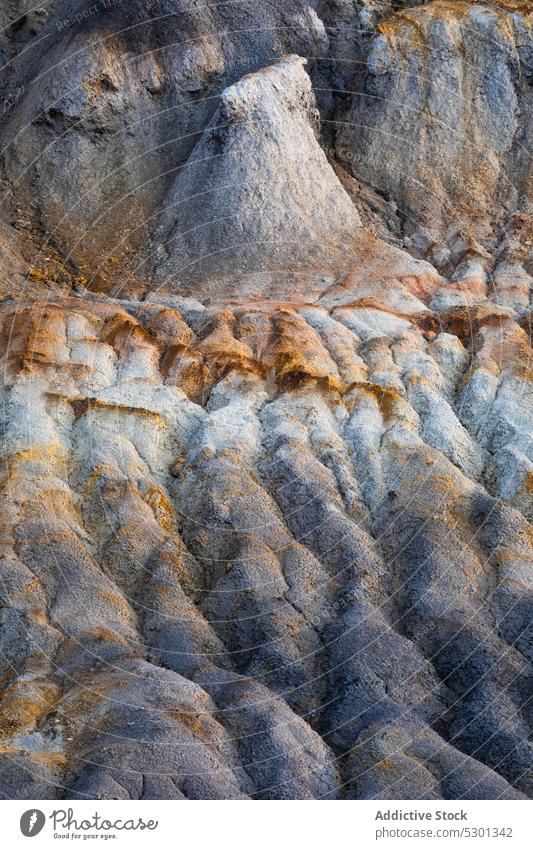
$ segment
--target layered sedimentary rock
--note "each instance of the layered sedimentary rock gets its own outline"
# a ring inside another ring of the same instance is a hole
[[[193,301],[160,302],[155,296],[145,303],[80,300],[3,307],[3,366],[7,374],[2,578],[3,736],[0,776],[3,795],[115,798],[288,798],[388,797],[521,798],[529,789],[527,626],[527,589],[530,578],[531,461],[527,458],[531,422],[523,417],[531,382],[521,363],[528,336],[509,314],[496,307],[400,315],[360,305],[208,309]]]
[[[0,584],[0,794],[7,798],[178,799],[526,798],[531,795],[531,590],[533,489],[531,376],[530,95],[531,34],[528,4],[513,0],[496,4],[356,2],[139,2],[101,5],[84,17],[82,3],[8,4],[1,10],[3,75],[0,349],[3,377]]]

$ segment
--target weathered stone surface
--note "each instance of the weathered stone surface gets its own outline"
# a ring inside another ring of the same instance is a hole
[[[137,0],[82,15],[87,3],[53,2],[40,9],[12,0],[0,8],[3,110],[0,133],[3,198],[0,216],[0,357],[3,376],[0,575],[0,795],[7,798],[116,799],[523,799],[531,795],[531,593],[533,490],[531,374],[531,13],[524,0],[485,3],[304,0],[198,4]]]
[[[525,418],[530,384],[520,365],[526,333],[507,317],[507,345],[497,348],[490,306],[471,328],[453,310],[437,317],[444,330],[429,340],[417,314],[382,322],[382,335],[358,336],[368,309],[282,306],[211,308],[190,317],[153,298],[148,304],[83,299],[3,308],[6,425],[2,563],[4,687],[2,792],[9,796],[40,795],[101,798],[442,798],[518,798],[529,792],[527,726],[528,591],[531,585],[530,472]]]
[[[166,198],[162,223],[155,233],[154,242],[161,245],[156,253],[156,276],[161,281],[181,287],[191,279],[208,285],[213,280],[214,294],[220,294],[225,278],[239,279],[241,287],[246,274],[283,276],[287,272],[308,268],[326,271],[347,260],[339,249],[347,242],[345,254],[352,243],[360,222],[356,209],[338,180],[316,138],[319,123],[310,79],[304,70],[304,59],[292,56],[277,64],[246,77],[223,92],[219,108]]]
[[[49,233],[80,274],[106,289],[119,279],[116,266],[134,273],[139,256],[155,223],[154,214],[215,110],[220,91],[249,71],[263,67],[288,51],[310,56],[321,52],[322,31],[305,0],[248,0],[194,4],[186,0],[133,0],[112,3],[57,0],[47,3],[44,15],[35,11],[18,18],[28,4],[19,3],[5,13],[6,20],[17,22],[5,32],[9,59],[2,78],[3,95],[9,99],[1,134],[8,187],[13,187],[19,205],[24,204],[33,229],[46,238]],[[20,86],[25,96],[15,97]]]
[[[531,257],[505,261],[504,256],[512,247],[519,252],[520,228],[516,225],[525,216],[531,227],[532,66],[533,46],[531,5],[526,3],[474,3],[439,0],[399,11],[380,22],[363,60],[365,69],[357,74],[343,114],[338,114],[337,156],[355,176],[375,187],[398,205],[413,246],[439,263],[446,274],[455,271],[458,279],[481,277],[495,266],[494,289],[507,291],[506,304],[528,306]],[[502,224],[514,235],[504,239],[495,263],[482,249],[495,250],[505,234]],[[521,253],[528,254],[526,240]]]

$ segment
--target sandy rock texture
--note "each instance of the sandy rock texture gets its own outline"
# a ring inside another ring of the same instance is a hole
[[[517,226],[526,220],[530,231],[533,209],[531,160],[533,101],[533,11],[529,3],[514,2],[490,4],[437,1],[401,10],[380,21],[364,58],[364,68],[353,81],[353,92],[346,93],[346,107],[337,117],[339,125],[335,143],[339,158],[354,175],[373,186],[398,205],[405,220],[404,229],[416,247],[448,270],[479,278],[492,270],[495,287],[506,292],[505,302],[528,306],[531,266],[528,236],[522,248],[527,257],[526,264],[504,262],[506,227],[518,241]]]
[[[188,0],[97,0],[93,5],[83,0],[58,0],[44,4],[41,13],[20,14],[30,4],[14,3],[8,18],[15,23],[3,33],[7,63],[3,72],[3,96],[14,100],[5,114],[1,133],[6,179],[17,197],[10,214],[17,220],[17,206],[24,208],[34,230],[53,241],[84,277],[97,277],[101,287],[116,275],[116,265],[134,267],[155,226],[154,214],[215,110],[219,93],[246,73],[269,65],[276,57],[293,52],[309,57],[321,51],[322,30],[305,0],[246,0],[199,3]],[[24,96],[17,98],[16,91],[23,88]]]
[[[11,2],[2,10],[0,52],[3,57],[0,175],[6,188],[2,219],[36,244],[51,246],[75,279],[101,291],[118,290],[127,270],[132,292],[141,290],[154,269],[175,279],[177,268],[198,269],[198,243],[203,232],[205,246],[212,247],[228,237],[215,213],[225,202],[218,180],[245,179],[250,195],[235,204],[230,245],[244,228],[245,244],[262,234],[270,242],[277,222],[306,245],[291,254],[294,273],[321,253],[322,266],[341,265],[354,211],[329,214],[328,204],[341,195],[337,185],[323,198],[328,178],[319,157],[326,155],[363,218],[380,237],[435,265],[441,274],[495,290],[502,305],[528,307],[532,271],[531,166],[533,34],[531,5],[523,0],[501,0],[491,3],[440,0],[417,4],[409,0],[297,0],[289,4],[280,0],[211,3],[98,0],[91,6],[55,1],[35,10],[22,2]],[[264,108],[247,101],[253,83],[238,83],[244,75],[258,72],[267,100],[266,69],[289,53],[305,57],[320,112],[319,123],[308,91],[296,102],[306,84],[287,84],[262,129],[271,131],[250,138],[245,127],[228,129],[228,117],[237,122],[239,109],[227,115],[224,91],[230,87],[249,123],[265,117]],[[167,210],[178,191],[192,198],[193,233],[178,247],[174,236],[183,229]],[[304,210],[293,179],[284,216],[279,210],[280,190],[290,175],[312,192],[307,171],[316,171],[319,184]],[[214,155],[218,150],[215,174],[194,164],[201,151]],[[306,112],[325,152],[317,152],[302,121]],[[263,209],[263,221],[249,230],[252,209]],[[253,263],[260,274],[271,261],[268,251]],[[194,218],[208,191],[201,229]],[[262,198],[274,170],[281,178]],[[244,163],[231,160],[245,146],[248,152]],[[340,239],[327,251],[328,238],[336,231]],[[296,112],[288,122],[280,102]]]
[[[6,305],[2,311],[5,431],[2,573],[2,747],[0,790],[7,797],[128,798],[521,798],[531,790],[527,735],[531,560],[531,376],[523,367],[528,335],[510,314],[495,305],[399,314],[354,303],[333,308],[322,303],[221,307],[156,295],[143,303],[82,299]]]
[[[20,799],[524,799],[531,796],[531,655],[533,519],[531,316],[533,233],[531,200],[532,18],[528,1],[393,3],[388,0],[294,0],[78,2],[56,0],[42,5],[10,0],[0,8],[0,184],[0,357],[2,366],[0,548],[0,797]]]
[[[324,272],[330,266],[343,261],[342,249],[347,252],[360,224],[355,206],[337,178],[318,141],[319,118],[310,79],[304,69],[305,60],[291,56],[277,64],[247,76],[223,92],[218,109],[166,198],[164,217],[153,238],[162,257],[156,256],[156,277],[165,282],[174,282],[182,288],[189,278],[202,283],[212,279],[217,295],[226,276],[241,282],[246,273],[277,272],[279,276],[304,244],[313,264]]]

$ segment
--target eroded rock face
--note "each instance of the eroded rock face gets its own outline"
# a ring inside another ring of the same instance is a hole
[[[4,115],[1,132],[4,201],[0,218],[0,352],[3,378],[0,585],[0,795],[7,798],[174,799],[524,798],[532,794],[530,749],[532,502],[530,111],[530,10],[525,2],[396,4],[385,0],[190,4],[140,0],[83,16],[84,3],[7,3],[1,8]]]
[[[55,2],[34,11],[17,2],[5,8],[2,145],[2,164],[8,192],[3,207],[6,222],[35,237],[34,243],[51,243],[81,283],[103,291],[119,287],[125,270],[131,278],[130,292],[142,291],[156,251],[172,221],[158,230],[169,194],[193,185],[192,172],[183,176],[192,151],[209,143],[202,135],[218,107],[222,91],[248,73],[264,69],[288,52],[307,57],[321,115],[321,140],[340,177],[343,169],[359,182],[353,187],[343,179],[366,223],[370,207],[373,231],[436,265],[441,273],[490,285],[503,305],[527,308],[531,281],[531,72],[533,52],[530,5],[522,0],[503,0],[495,4],[437,0],[415,6],[412,2],[317,0],[313,3],[246,0],[191,8],[189,3],[138,2],[95,7],[95,13],[83,16],[85,5]],[[262,169],[251,169],[258,184]],[[205,190],[206,173],[196,180]],[[333,227],[325,225],[324,240]],[[303,133],[303,150],[310,149]],[[293,133],[302,130],[294,120]]]
[[[24,3],[9,15],[14,24],[5,34],[8,61],[3,76],[3,94],[9,99],[1,133],[7,183],[14,187],[18,205],[28,207],[33,229],[51,238],[89,280],[96,276],[100,289],[116,277],[116,262],[133,270],[155,226],[155,212],[215,110],[220,92],[247,72],[269,65],[275,58],[290,52],[311,56],[321,51],[322,32],[304,0],[269,0],[192,4],[187,0],[137,0],[88,4],[83,0],[48,3],[42,14],[21,15]],[[25,93],[20,99],[14,96],[19,88]]]
[[[155,235],[157,278],[182,288],[189,280],[207,282],[214,280],[215,292],[220,294],[225,276],[241,281],[246,274],[261,273],[283,275],[286,270],[299,271],[298,265],[325,271],[346,259],[341,250],[346,242],[345,255],[351,245],[353,263],[355,235],[360,223],[356,209],[335,174],[317,140],[319,118],[309,76],[304,71],[305,60],[292,56],[277,64],[246,77],[223,92],[219,108],[166,198],[163,220]]]
[[[522,366],[529,339],[509,313],[491,304],[471,309],[393,313],[357,302],[336,307],[315,304],[220,308],[154,296],[146,303],[80,299],[3,308],[3,367],[7,374],[2,579],[3,734],[0,788],[4,796],[89,798],[520,798],[528,792],[527,645],[531,499],[530,420],[525,418],[531,383]]]
[[[531,6],[521,3],[479,4],[439,1],[400,11],[379,23],[354,94],[350,95],[336,140],[338,156],[355,175],[374,186],[396,202],[406,219],[406,228],[420,248],[453,269],[461,259],[487,266],[482,246],[494,250],[502,238],[502,222],[516,212],[531,215],[531,190],[532,100],[531,75],[533,44]],[[522,306],[529,304],[529,280],[523,268]]]

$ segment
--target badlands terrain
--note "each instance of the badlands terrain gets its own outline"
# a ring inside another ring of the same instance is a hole
[[[531,320],[533,262],[533,6],[530,0],[430,0],[94,0],[3,0],[0,10],[0,322],[3,387],[0,594],[0,795],[11,799],[524,799],[531,795],[531,602],[533,494]]]

